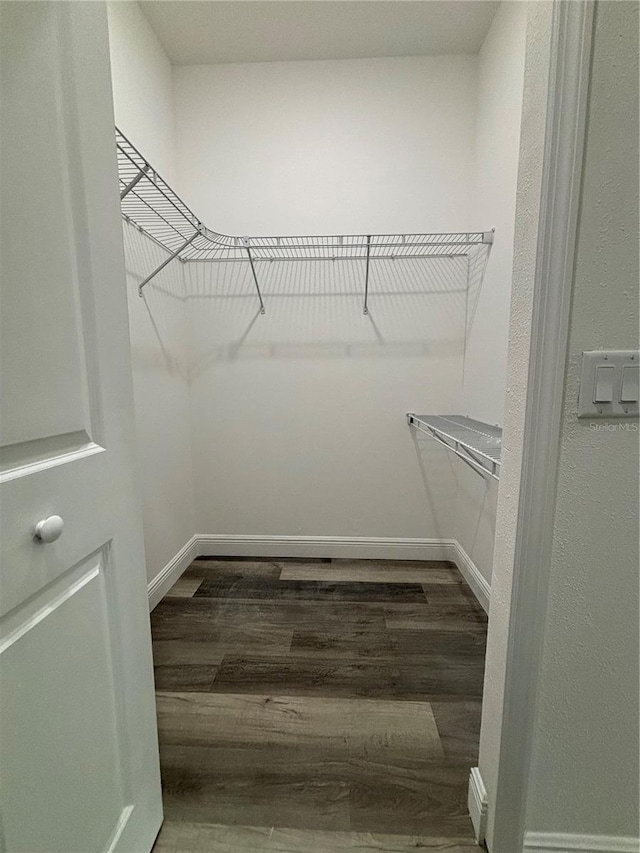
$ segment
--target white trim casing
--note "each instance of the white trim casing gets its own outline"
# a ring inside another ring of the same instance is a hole
[[[198,535],[198,555],[214,554],[222,556],[291,557],[328,557],[339,558],[449,561],[454,562],[467,582],[485,611],[488,612],[490,596],[490,585],[456,539],[424,539],[369,537],[252,536],[213,535]]]
[[[197,538],[199,555],[274,557],[288,557],[419,560],[452,560],[452,540],[372,537],[295,536],[199,534]]]
[[[469,812],[474,829],[476,841],[480,844],[485,841],[488,803],[487,796],[487,792],[478,767],[472,767],[470,773],[468,793],[468,804]]]
[[[523,847],[527,788],[532,745],[537,683],[548,587],[548,571],[553,530],[562,405],[568,345],[570,309],[586,121],[593,22],[593,2],[554,3],[542,183],[535,267],[529,367],[527,386],[522,459],[511,462],[505,457],[503,466],[520,463],[522,470],[518,503],[514,566],[497,789],[492,807],[494,823],[491,844],[491,853],[513,853]]]
[[[198,537],[193,536],[153,579],[148,585],[149,611],[153,610],[192,562],[198,554],[197,549],[197,543]]]
[[[452,541],[453,554],[450,558],[456,565],[486,613],[488,613],[491,594],[491,587],[489,582],[485,578],[465,550],[457,540]]]
[[[558,833],[535,833],[531,832],[526,834],[523,853],[640,853],[640,842],[639,838],[625,837],[581,835]]]

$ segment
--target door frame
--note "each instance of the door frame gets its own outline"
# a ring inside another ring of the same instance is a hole
[[[570,313],[587,114],[595,3],[591,0],[553,2],[541,186],[534,269],[528,368],[522,369],[522,382],[526,385],[522,450],[503,463],[502,476],[507,465],[520,466],[519,495],[512,510],[504,506],[505,514],[515,515],[515,554],[508,624],[498,626],[506,643],[506,663],[491,852],[510,853],[523,850],[527,791],[532,751],[537,692],[546,614],[560,444],[562,407],[569,340]],[[519,249],[516,230],[515,257]],[[497,526],[505,521],[498,516]]]

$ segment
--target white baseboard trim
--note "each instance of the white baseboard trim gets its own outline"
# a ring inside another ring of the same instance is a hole
[[[369,559],[421,560],[449,560],[455,563],[486,612],[489,608],[490,586],[477,567],[456,539],[433,539],[373,537],[281,536],[198,534],[198,556],[293,557],[299,558],[310,557]]]
[[[372,537],[285,536],[272,536],[201,534],[197,538],[199,556],[262,556],[267,557],[385,559],[412,560],[452,560],[452,540]]]
[[[487,811],[488,807],[487,792],[478,767],[472,767],[470,773],[468,793],[468,807],[474,830],[477,843],[480,844],[485,841],[486,833]]]
[[[375,537],[278,536],[206,534],[195,534],[148,585],[149,606],[152,611],[196,556],[327,558],[378,559],[450,561],[455,563],[483,607],[488,612],[490,596],[490,586],[460,544],[455,539],[431,539]]]
[[[640,853],[640,838],[626,837],[591,835],[582,835],[558,833],[550,833],[528,832],[525,837],[523,853]]]
[[[449,558],[454,562],[472,590],[485,611],[489,613],[489,605],[491,593],[491,587],[478,568],[457,540],[453,540],[452,546],[453,550],[453,555]]]
[[[149,610],[153,610],[198,554],[198,536],[193,536],[153,579],[148,585]]]

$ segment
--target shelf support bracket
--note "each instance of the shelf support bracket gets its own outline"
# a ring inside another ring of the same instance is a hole
[[[260,304],[260,312],[263,316],[266,313],[257,277],[257,275],[254,263],[249,244],[249,238],[242,238],[242,242],[246,250],[252,273],[256,289]]]
[[[151,167],[147,162],[145,165],[138,173],[122,191],[120,195],[121,202],[124,198],[137,184],[147,173]]]
[[[370,258],[370,254],[371,236],[367,234],[366,257],[365,286],[364,304],[363,311],[363,315],[368,315],[368,288],[369,280]]]
[[[138,294],[141,298],[143,287],[147,284],[163,269],[173,260],[180,255],[180,253],[192,243],[201,233],[200,227],[194,234],[189,238],[163,262],[146,278],[140,284],[138,288]]]

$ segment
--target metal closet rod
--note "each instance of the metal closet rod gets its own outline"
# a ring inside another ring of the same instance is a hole
[[[348,235],[340,236],[233,237],[209,230],[117,127],[116,137],[122,216],[170,254],[139,284],[138,291],[142,297],[144,287],[173,260],[219,262],[243,260],[237,253],[246,253],[262,314],[265,310],[255,262],[281,260],[343,260],[352,259],[365,261],[363,314],[368,315],[370,260],[417,259],[465,256],[472,245],[492,244],[493,232],[460,232],[449,234]],[[305,254],[313,250],[338,249],[342,254],[325,256]],[[194,253],[215,252],[217,256],[206,258],[194,256]],[[411,253],[393,253],[393,249],[409,249]],[[197,237],[206,242],[203,246],[194,245]],[[271,256],[266,258],[254,252],[269,252]],[[224,257],[225,252],[234,257]],[[381,249],[386,251],[376,254]]]

